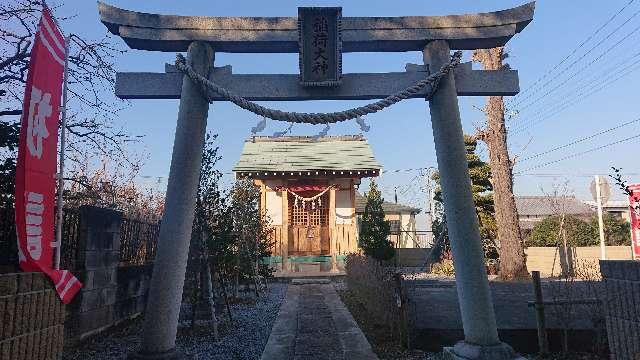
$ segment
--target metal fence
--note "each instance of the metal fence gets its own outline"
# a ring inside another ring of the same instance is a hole
[[[160,226],[160,222],[150,223],[144,221],[133,219],[123,218],[120,230],[120,266],[137,265],[142,265],[151,262],[155,258]]]
[[[600,265],[605,287],[603,304],[611,359],[632,360],[640,359],[640,310],[640,266],[640,262],[633,260],[601,260]]]
[[[153,261],[155,257],[160,226],[159,222],[148,223],[142,220],[123,218],[120,230],[120,248],[119,253],[120,265],[124,266],[131,265],[142,265]],[[66,208],[63,212],[63,226],[61,260],[61,268],[69,270],[78,270],[80,252],[84,245],[81,243],[80,228],[81,218],[79,209]],[[14,210],[12,206],[0,207],[0,272],[17,270],[18,262],[18,254]]]
[[[432,231],[403,230],[398,230],[396,231],[391,231],[388,238],[393,243],[395,247],[422,248],[427,248],[431,246],[432,238]]]
[[[80,213],[78,209],[67,208],[63,210],[62,246],[60,257],[60,269],[77,270],[79,265],[78,256],[79,248],[81,247],[80,240]]]
[[[0,207],[0,266],[7,267],[7,270],[15,270],[18,265],[18,257],[17,238],[15,224],[15,212],[12,206]],[[72,270],[76,270],[76,265],[77,253],[79,245],[79,211],[76,209],[64,209],[63,214],[64,219],[63,232],[63,244],[64,248],[61,253],[61,268]]]
[[[11,206],[2,206],[0,209],[0,266],[9,266],[7,267],[17,266],[18,262],[17,242],[14,213],[14,208]]]

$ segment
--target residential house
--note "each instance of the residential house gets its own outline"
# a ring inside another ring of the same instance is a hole
[[[385,214],[385,219],[389,221],[391,226],[391,232],[390,239],[396,248],[425,248],[430,246],[433,242],[431,229],[428,231],[416,231],[416,215],[421,212],[421,209],[397,203],[385,201],[382,206]],[[355,193],[356,205],[356,214],[359,220],[364,213],[366,202],[366,198],[358,192]],[[429,217],[431,214],[425,214]]]
[[[625,220],[630,223],[630,209],[628,200],[609,200],[603,204],[603,212]],[[595,213],[597,210],[597,205],[595,201],[585,201],[585,203],[591,207]]]
[[[533,229],[536,224],[548,216],[565,214],[586,220],[590,219],[595,214],[593,208],[573,196],[550,197],[548,196],[516,196],[515,199],[518,212],[521,230],[525,236]]]

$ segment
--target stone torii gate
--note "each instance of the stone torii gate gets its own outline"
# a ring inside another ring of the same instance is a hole
[[[101,20],[111,33],[118,35],[132,48],[152,51],[187,52],[187,64],[200,76],[246,100],[353,100],[384,99],[416,84],[448,63],[451,50],[469,50],[501,46],[532,22],[535,2],[514,8],[490,13],[444,16],[376,17],[341,17],[341,8],[299,8],[299,17],[211,17],[162,15],[134,12],[98,3]],[[514,96],[519,90],[517,71],[496,71],[471,70],[471,64],[462,64],[441,77],[434,95],[425,87],[407,97],[428,98],[438,165],[441,174],[444,202],[456,271],[456,282],[465,339],[446,351],[453,359],[512,359],[517,357],[510,347],[499,340],[483,257],[481,241],[468,172],[457,96]],[[226,95],[209,91],[203,97],[202,84],[168,64],[163,73],[117,73],[116,95],[125,99],[180,99],[176,132],[166,195],[166,210],[161,227],[158,247],[146,312],[142,348],[131,358],[152,359],[177,358],[175,339],[190,238],[201,157],[210,100],[230,100]],[[231,66],[213,67],[215,52],[256,53],[300,53],[300,74],[233,74]],[[342,52],[399,52],[422,51],[425,65],[407,65],[404,72],[341,74]]]

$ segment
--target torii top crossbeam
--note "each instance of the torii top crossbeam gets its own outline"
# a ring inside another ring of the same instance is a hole
[[[120,36],[131,48],[144,50],[178,52],[186,51],[189,44],[194,41],[208,41],[216,52],[243,53],[298,53],[298,17],[221,17],[164,15],[135,12],[99,3],[101,20],[113,34]],[[461,15],[436,16],[376,17],[342,17],[342,52],[387,52],[420,51],[429,40],[447,40],[451,49],[465,50],[495,47],[505,45],[510,38],[524,29],[533,19],[535,1],[515,8],[495,12]]]
[[[216,52],[259,53],[267,52],[274,53],[302,52],[299,17],[218,17],[184,16],[149,14],[120,9],[103,3],[98,3],[101,20],[112,33],[120,36],[131,48],[144,50],[177,52],[186,51],[191,42],[200,41],[209,43]],[[339,20],[339,52],[365,52],[422,51],[425,45],[434,40],[446,40],[451,49],[467,49],[488,48],[503,45],[532,21],[535,3],[533,2],[514,8],[495,12],[464,15],[392,17],[344,17]],[[299,100],[349,100],[382,99],[424,78],[429,70],[422,66],[409,64],[405,72],[341,74],[339,87],[302,87],[297,74],[233,74],[230,66],[215,69],[211,76],[212,80],[248,100],[294,101]],[[137,72],[117,74],[116,96],[126,99],[178,99],[182,83],[182,75],[169,65],[164,73]],[[458,96],[513,96],[519,92],[517,70],[488,71],[472,70],[469,63],[455,70]],[[413,97],[424,97],[425,92],[419,92]],[[225,100],[215,97],[211,100]],[[339,58],[337,67],[341,68]]]

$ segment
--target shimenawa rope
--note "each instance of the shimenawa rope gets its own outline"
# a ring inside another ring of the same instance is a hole
[[[289,112],[268,108],[246,99],[231,92],[199,74],[188,64],[182,54],[177,54],[175,64],[176,68],[181,71],[200,86],[210,102],[213,97],[208,94],[213,92],[242,108],[261,116],[275,120],[297,123],[324,124],[333,123],[354,119],[369,114],[375,113],[408,98],[430,85],[430,90],[426,96],[427,100],[431,98],[437,89],[440,79],[451,71],[461,62],[462,51],[456,51],[448,63],[442,66],[440,70],[417,82],[413,85],[397,93],[370,104],[337,112],[325,113],[311,113]]]

